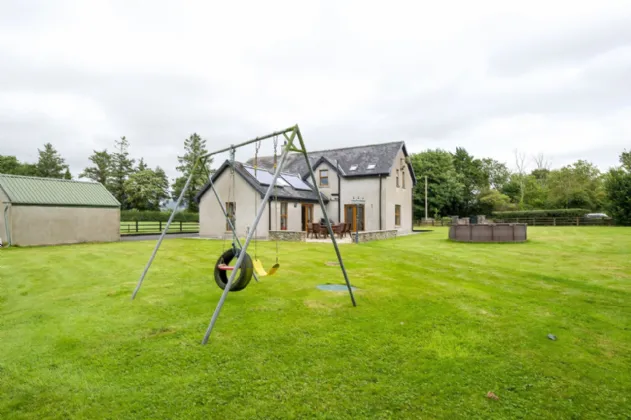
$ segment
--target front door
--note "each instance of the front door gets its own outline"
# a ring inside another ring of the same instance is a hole
[[[364,231],[364,205],[362,204],[357,205],[353,204],[346,204],[345,207],[345,223],[351,223],[353,232],[358,231]]]
[[[302,204],[302,230],[307,232],[308,228],[308,223],[312,223],[313,221],[314,204]]]

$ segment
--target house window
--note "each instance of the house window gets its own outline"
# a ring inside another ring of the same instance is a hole
[[[321,169],[320,172],[320,186],[323,187],[328,187],[329,185],[328,170],[326,169]]]
[[[398,169],[396,169],[396,187],[399,188],[400,188],[400,170]]]
[[[288,207],[288,203],[286,202],[281,202],[281,207],[280,216],[281,220],[280,221],[281,226],[281,230],[287,230],[287,223]]]
[[[402,188],[405,189],[405,170],[403,169],[402,168],[401,173],[402,181],[401,179],[402,184]]]
[[[398,227],[401,225],[401,206],[399,205],[395,205],[395,226]]]
[[[236,221],[236,203],[234,202],[227,202],[226,205],[226,212],[233,226],[235,225]],[[231,228],[230,224],[228,220],[226,220],[226,231],[231,231]]]

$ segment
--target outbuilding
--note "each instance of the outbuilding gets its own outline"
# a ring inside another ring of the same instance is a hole
[[[66,244],[88,242],[111,242],[120,240],[120,202],[100,183],[0,174],[0,237],[5,245],[24,246]]]

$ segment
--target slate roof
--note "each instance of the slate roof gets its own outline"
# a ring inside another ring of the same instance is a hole
[[[314,169],[322,162],[327,162],[335,169],[339,163],[340,174],[345,177],[373,176],[390,174],[398,152],[403,149],[404,156],[408,156],[407,150],[403,141],[394,142],[317,151],[312,151],[308,153],[310,163]],[[299,173],[305,180],[309,174],[306,162],[302,154],[296,153],[290,153],[287,157],[283,170],[292,173]],[[259,167],[273,168],[273,156],[258,157]],[[412,166],[408,163],[409,172],[412,178],[415,185],[416,179]],[[251,165],[254,160],[251,159],[246,162]],[[356,169],[351,171],[352,165],[357,165]],[[368,169],[371,164],[376,166],[372,169]]]
[[[297,190],[290,186],[276,187],[276,194],[279,199],[297,201],[309,201],[318,202],[317,194],[313,191]],[[248,172],[244,164],[240,162],[235,162],[235,173],[239,175],[259,193],[262,199],[268,189],[268,185],[262,185],[257,181],[255,177]],[[225,170],[230,168],[231,165],[229,160],[227,160],[212,174],[211,179],[214,184],[218,178]],[[211,183],[207,182],[204,186],[198,193],[195,198],[198,203],[203,195],[210,189]],[[328,202],[328,198],[321,193],[324,202]],[[290,175],[285,171],[280,175],[285,174]],[[260,168],[257,170],[265,170]]]
[[[0,188],[12,204],[21,205],[57,206],[66,207],[105,207],[117,208],[121,205],[116,199],[102,184],[94,182],[85,182],[51,178],[44,178],[4,174],[0,174]]]

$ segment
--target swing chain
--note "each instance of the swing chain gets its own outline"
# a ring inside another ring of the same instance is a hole
[[[254,173],[256,179],[257,178],[258,156],[261,144],[261,143],[260,139],[259,141],[255,143],[255,148],[254,169]],[[257,237],[257,229],[255,229],[254,234],[254,251],[255,260],[257,260],[257,242],[258,244]],[[255,214],[257,213],[258,205],[257,207],[258,200],[257,193],[255,190],[254,198],[255,210]]]
[[[230,176],[232,181],[229,185],[229,202],[231,207],[226,209],[230,220],[230,225],[233,231],[232,234],[232,250],[237,258],[240,250],[237,247],[235,241],[236,232],[235,219],[235,215],[236,211],[234,201],[234,197],[236,185],[235,172],[235,157],[236,151],[233,146],[230,151]],[[224,240],[225,242],[225,235]]]
[[[277,187],[275,182],[274,187],[275,210],[275,218],[276,228],[278,231],[278,225],[279,221],[278,216],[278,204]],[[274,136],[274,163],[273,165],[275,174],[277,167],[277,156],[278,136]],[[278,258],[279,250],[278,237],[277,235],[276,246],[276,264],[278,264]]]

